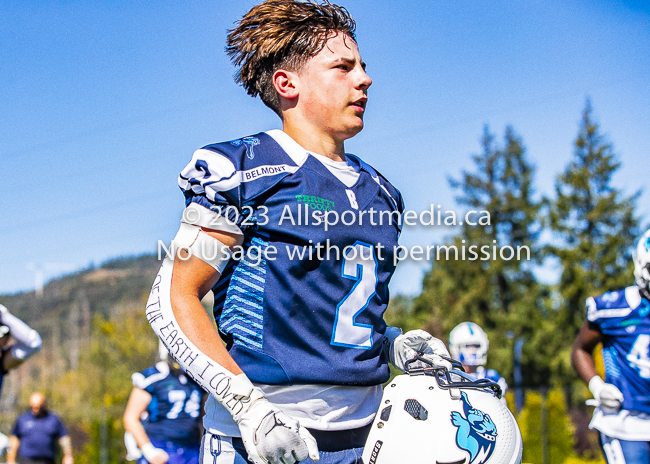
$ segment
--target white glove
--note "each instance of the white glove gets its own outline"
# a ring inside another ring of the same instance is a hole
[[[234,385],[238,389],[247,383],[252,389],[248,394],[250,401],[243,402],[244,408],[232,416],[238,425],[248,455],[248,459],[255,464],[293,464],[310,458],[314,461],[319,461],[319,454],[317,442],[309,432],[295,420],[267,400],[259,388],[254,388],[244,374],[239,374],[235,379]]]
[[[404,334],[400,334],[401,330],[390,326],[385,333],[388,350],[389,360],[394,366],[404,372],[406,369],[406,362],[413,359],[419,354],[433,364],[434,367],[444,367],[451,371],[452,367],[450,362],[440,356],[451,357],[444,343],[423,330],[412,330]],[[412,363],[411,367],[425,367],[420,363]]]
[[[151,464],[164,464],[168,462],[169,458],[168,454],[164,450],[157,448],[150,442],[142,446],[141,450],[142,454],[147,461]]]
[[[607,412],[616,412],[622,407],[622,403],[624,398],[622,393],[614,384],[605,383],[597,374],[589,382],[588,387],[591,392],[603,410]]]

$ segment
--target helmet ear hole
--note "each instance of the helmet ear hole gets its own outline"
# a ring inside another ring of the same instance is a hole
[[[380,419],[385,422],[388,421],[392,407],[392,405],[389,405],[382,410],[380,415]]]
[[[413,399],[409,399],[405,401],[404,410],[409,414],[416,420],[427,420],[428,416],[428,412],[426,408],[420,404],[417,400]]]

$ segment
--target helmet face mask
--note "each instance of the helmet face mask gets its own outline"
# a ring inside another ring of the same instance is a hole
[[[451,331],[449,339],[449,346],[452,357],[467,366],[474,366],[485,365],[487,361],[487,355],[489,346],[489,342],[487,336],[480,326],[472,322],[463,322],[457,326]]]
[[[372,426],[363,454],[363,464],[393,464],[397,462],[416,462],[446,464],[520,464],[523,449],[521,435],[514,417],[499,399],[501,391],[496,383],[486,379],[478,381],[456,369],[450,371],[442,367],[409,370],[407,374],[398,376],[385,387],[381,404]]]
[[[650,230],[647,230],[638,243],[635,251],[633,255],[635,283],[645,292],[647,298],[650,285]]]

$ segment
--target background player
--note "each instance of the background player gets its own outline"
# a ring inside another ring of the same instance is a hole
[[[572,353],[572,361],[577,373],[588,385],[599,405],[596,409],[590,426],[600,432],[601,445],[608,463],[650,463],[650,316],[650,229],[639,240],[634,258],[636,285],[587,299],[586,319],[575,342]],[[605,368],[605,381],[598,375],[593,360],[593,351],[598,343],[602,343],[602,351]]]
[[[200,423],[204,392],[192,379],[185,376],[177,364],[173,363],[161,342],[160,355],[161,361],[154,366],[132,375],[133,387],[124,415],[125,430],[132,435],[143,455],[138,463],[163,464],[197,464],[202,430]],[[146,411],[147,419],[143,425],[141,418]]]
[[[0,389],[1,389],[4,377],[7,372],[15,368],[24,362],[28,358],[40,350],[42,343],[40,335],[21,320],[11,314],[6,307],[0,304]],[[10,341],[12,336],[14,340],[13,344]]]
[[[489,346],[489,341],[487,335],[478,324],[471,322],[463,322],[455,327],[450,333],[449,340],[449,347],[452,357],[462,363],[466,372],[478,379],[482,379],[486,378],[499,384],[503,392],[502,400],[505,404],[505,394],[508,387],[504,378],[494,369],[486,369],[487,358]]]
[[[399,367],[419,349],[425,350],[435,364],[448,364],[435,353],[448,354],[442,342],[421,331],[402,335],[398,329],[388,330],[382,316],[388,303],[388,284],[395,268],[393,256],[400,232],[399,224],[387,220],[380,226],[349,219],[369,210],[391,217],[404,210],[400,194],[386,179],[357,157],[345,153],[344,142],[361,131],[371,82],[356,45],[353,20],[345,9],[328,3],[269,0],[251,9],[229,34],[227,50],[238,69],[238,79],[250,95],[257,96],[280,116],[283,128],[199,149],[178,179],[188,205],[174,243],[182,249],[173,261],[167,257],[154,284],[146,309],[151,325],[186,371],[211,393],[206,408],[203,462],[225,464],[249,460],[255,463],[285,463],[321,461],[344,464],[360,462],[361,451],[382,394],[381,384],[389,379],[388,359]],[[199,301],[211,288],[215,296],[215,315],[220,335]],[[346,214],[348,224],[323,225],[324,211],[330,216]],[[247,253],[231,260],[228,251],[237,251],[240,244]]]

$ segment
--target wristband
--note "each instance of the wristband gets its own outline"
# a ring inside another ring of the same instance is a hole
[[[156,455],[161,451],[163,451],[156,447],[150,442],[147,443],[141,447],[142,454],[145,458],[147,461],[151,462]]]
[[[604,380],[598,375],[596,375],[592,377],[588,383],[588,387],[594,398],[598,399],[599,394],[605,384]]]

